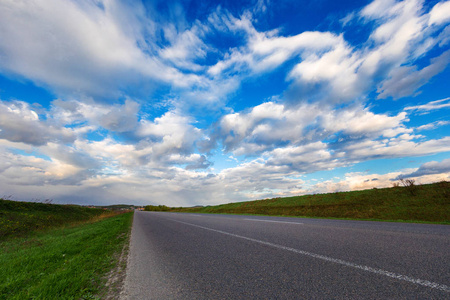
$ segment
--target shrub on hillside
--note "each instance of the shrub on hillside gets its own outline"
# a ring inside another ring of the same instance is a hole
[[[169,211],[172,209],[164,205],[155,206],[151,205],[148,205],[144,207],[144,210],[147,211]]]

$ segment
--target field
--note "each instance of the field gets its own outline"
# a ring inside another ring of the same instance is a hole
[[[414,222],[426,222],[446,224],[450,224],[450,182],[439,182],[434,184],[418,185],[412,183],[390,188],[345,192],[299,196],[286,198],[278,198],[245,202],[233,203],[214,206],[182,208],[155,207],[149,206],[145,208],[148,210],[161,210],[177,212],[246,214],[283,216],[333,218],[371,220],[399,221]]]
[[[110,278],[123,276],[125,268],[123,262],[119,265],[119,257],[127,249],[133,213],[120,213],[74,206],[19,202],[0,200],[1,209],[0,214],[2,238],[0,242],[0,299],[106,299],[109,293],[114,292],[116,281]]]

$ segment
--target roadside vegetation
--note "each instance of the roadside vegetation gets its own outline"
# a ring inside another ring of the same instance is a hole
[[[450,182],[444,181],[432,184],[418,185],[412,180],[396,182],[392,188],[373,189],[368,190],[299,196],[284,198],[279,198],[226,204],[214,206],[183,208],[172,208],[167,211],[176,212],[216,213],[237,214],[247,214],[281,216],[332,218],[415,222],[426,222],[446,224],[450,224]]]
[[[112,297],[107,293],[113,293],[125,271],[125,263],[119,263],[121,254],[127,251],[129,236],[133,213],[113,211],[75,206],[20,202],[0,200],[0,231],[2,235],[0,241],[0,299],[104,299]]]
[[[29,234],[35,231],[53,228],[64,225],[83,222],[107,213],[112,213],[101,209],[90,208],[74,205],[59,205],[47,203],[23,202],[0,199],[0,241],[11,236],[15,237]]]
[[[146,211],[173,211],[174,209],[175,208],[168,207],[164,205],[155,206],[151,205],[148,205],[144,207],[145,212]]]

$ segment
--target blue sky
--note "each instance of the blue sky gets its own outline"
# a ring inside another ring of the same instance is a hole
[[[364,1],[197,1],[37,0],[17,1],[8,0],[0,2],[0,190],[3,196],[19,200],[53,199],[55,203],[95,204],[163,204],[171,206],[206,205],[284,196],[387,187],[401,178],[410,178],[421,184],[450,179],[450,1],[386,0]]]

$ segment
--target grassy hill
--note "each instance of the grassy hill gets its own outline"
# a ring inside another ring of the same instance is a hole
[[[0,241],[10,236],[18,236],[27,234],[34,231],[56,227],[64,224],[68,224],[86,221],[99,216],[106,212],[101,209],[90,208],[74,205],[63,205],[28,202],[22,202],[0,199]]]
[[[358,191],[288,197],[226,204],[214,206],[183,208],[170,208],[169,211],[178,212],[213,213],[246,214],[331,218],[401,221],[420,222],[429,222],[450,224],[450,182],[445,182],[423,185],[414,185],[414,183],[390,188],[376,189]]]

